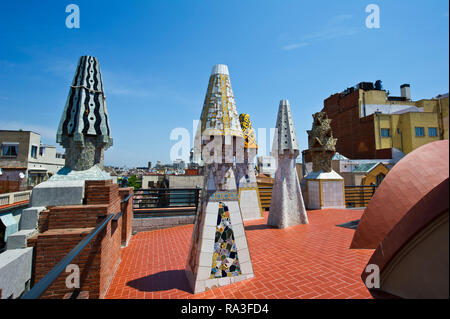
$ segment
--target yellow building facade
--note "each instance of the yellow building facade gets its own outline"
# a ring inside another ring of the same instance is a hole
[[[374,167],[369,171],[366,174],[362,179],[361,181],[361,185],[368,186],[375,185],[379,185],[386,175],[388,174],[389,170],[385,165],[381,163],[377,163],[375,167]]]
[[[376,150],[392,148],[396,148],[406,154],[423,145],[431,142],[443,139],[449,139],[449,98],[448,94],[443,95],[432,99],[423,99],[418,101],[404,100],[390,100],[384,90],[373,90],[369,91],[359,90],[360,94],[359,105],[361,117],[373,115],[373,124]]]

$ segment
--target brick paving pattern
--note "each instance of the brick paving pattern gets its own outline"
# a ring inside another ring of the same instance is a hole
[[[122,250],[121,263],[115,274],[105,298],[118,299],[144,298],[148,299],[197,298],[227,298],[259,299],[266,298],[318,298],[322,299],[339,298],[372,298],[362,281],[360,276],[373,251],[372,249],[349,249],[354,230],[336,226],[360,218],[363,210],[346,210],[327,209],[308,212],[309,225],[298,225],[284,230],[266,227],[267,211],[264,219],[244,223],[255,274],[254,278],[194,295],[189,288],[184,272],[193,226],[188,225],[140,233],[132,237],[128,246]]]

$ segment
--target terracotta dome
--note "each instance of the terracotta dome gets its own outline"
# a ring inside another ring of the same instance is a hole
[[[414,205],[433,189],[449,177],[449,140],[443,140],[426,144],[410,153],[398,162],[387,175],[378,188],[361,218],[360,222],[353,238],[350,248],[358,248],[375,249],[396,224],[403,218]]]
[[[370,265],[378,265],[380,274],[379,287],[368,288],[374,296],[383,298],[390,297],[411,298],[415,299],[420,298],[441,298],[448,299],[449,293],[449,205],[448,197],[449,191],[449,180],[448,178],[419,200],[393,228],[380,243],[369,261],[365,269]],[[361,276],[364,283],[368,281],[369,273],[364,270]]]

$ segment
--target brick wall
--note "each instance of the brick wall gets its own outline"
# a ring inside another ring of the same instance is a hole
[[[86,194],[85,196],[86,204],[108,204],[114,201],[118,196],[118,184],[112,184],[112,179],[107,181],[86,181]]]
[[[37,283],[69,252],[94,228],[84,228],[78,229],[74,229],[63,229],[49,230],[42,234],[39,234],[36,242],[35,253],[35,274],[34,282]],[[71,263],[79,266],[80,272],[80,285],[83,290],[88,290],[92,298],[98,298],[100,294],[99,285],[100,280],[98,271],[101,267],[100,253],[101,240],[104,235],[105,231],[102,231]],[[63,298],[65,294],[70,292],[74,289],[67,288],[65,283],[68,273],[62,272],[60,276],[54,281],[41,298]]]
[[[331,124],[333,137],[337,138],[336,151],[345,156],[351,159],[377,158],[375,142],[375,133],[373,115],[360,119],[359,112],[359,90],[345,96],[340,96],[340,94],[334,94],[324,101],[324,107],[323,109],[331,120]]]
[[[34,270],[34,284],[41,279],[89,233],[105,217],[110,214],[117,214],[120,210],[120,197],[117,184],[113,184],[109,181],[87,181],[85,190],[86,205],[60,206],[49,207],[39,215],[39,234],[29,240],[29,244],[35,247]],[[122,218],[117,221],[110,221],[107,225],[82,251],[71,263],[79,266],[80,272],[80,289],[88,294],[90,298],[102,298],[106,292],[116,269],[120,261],[120,251],[122,239]],[[62,272],[41,298],[65,298],[74,291],[66,287],[65,281],[69,273]]]
[[[133,196],[131,196],[127,202],[121,204],[121,211],[123,212],[122,221],[122,245],[127,246],[132,234],[133,209]],[[122,201],[128,196],[133,194],[133,186],[128,188],[119,188],[119,194]]]

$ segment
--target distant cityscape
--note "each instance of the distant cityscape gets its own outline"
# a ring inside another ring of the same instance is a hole
[[[381,174],[386,175],[393,165],[406,154],[427,143],[449,138],[448,111],[449,93],[440,94],[435,97],[411,101],[411,84],[401,84],[401,96],[391,96],[387,90],[383,89],[381,80],[374,82],[363,82],[334,94],[324,100],[323,109],[331,120],[332,131],[337,140],[336,150],[340,156],[334,156],[342,161],[352,161],[352,165],[336,166],[335,170],[344,175],[346,185],[364,184],[364,178],[358,176],[371,173],[363,171],[362,164],[368,170],[373,167],[384,167]],[[0,130],[1,155],[0,160],[0,192],[30,188],[48,179],[64,166],[65,154],[56,152],[56,146],[41,144],[39,132]],[[162,176],[201,175],[201,156],[192,148],[190,154],[190,162],[177,159],[172,163],[150,162],[144,167],[127,167],[105,166],[105,170],[118,182],[124,177],[136,176],[141,186],[147,184],[145,176]],[[274,156],[257,156],[254,164],[259,175],[274,178],[276,163]],[[312,170],[312,163],[309,150],[303,150],[297,161],[300,180]],[[383,179],[378,177],[379,182]]]

